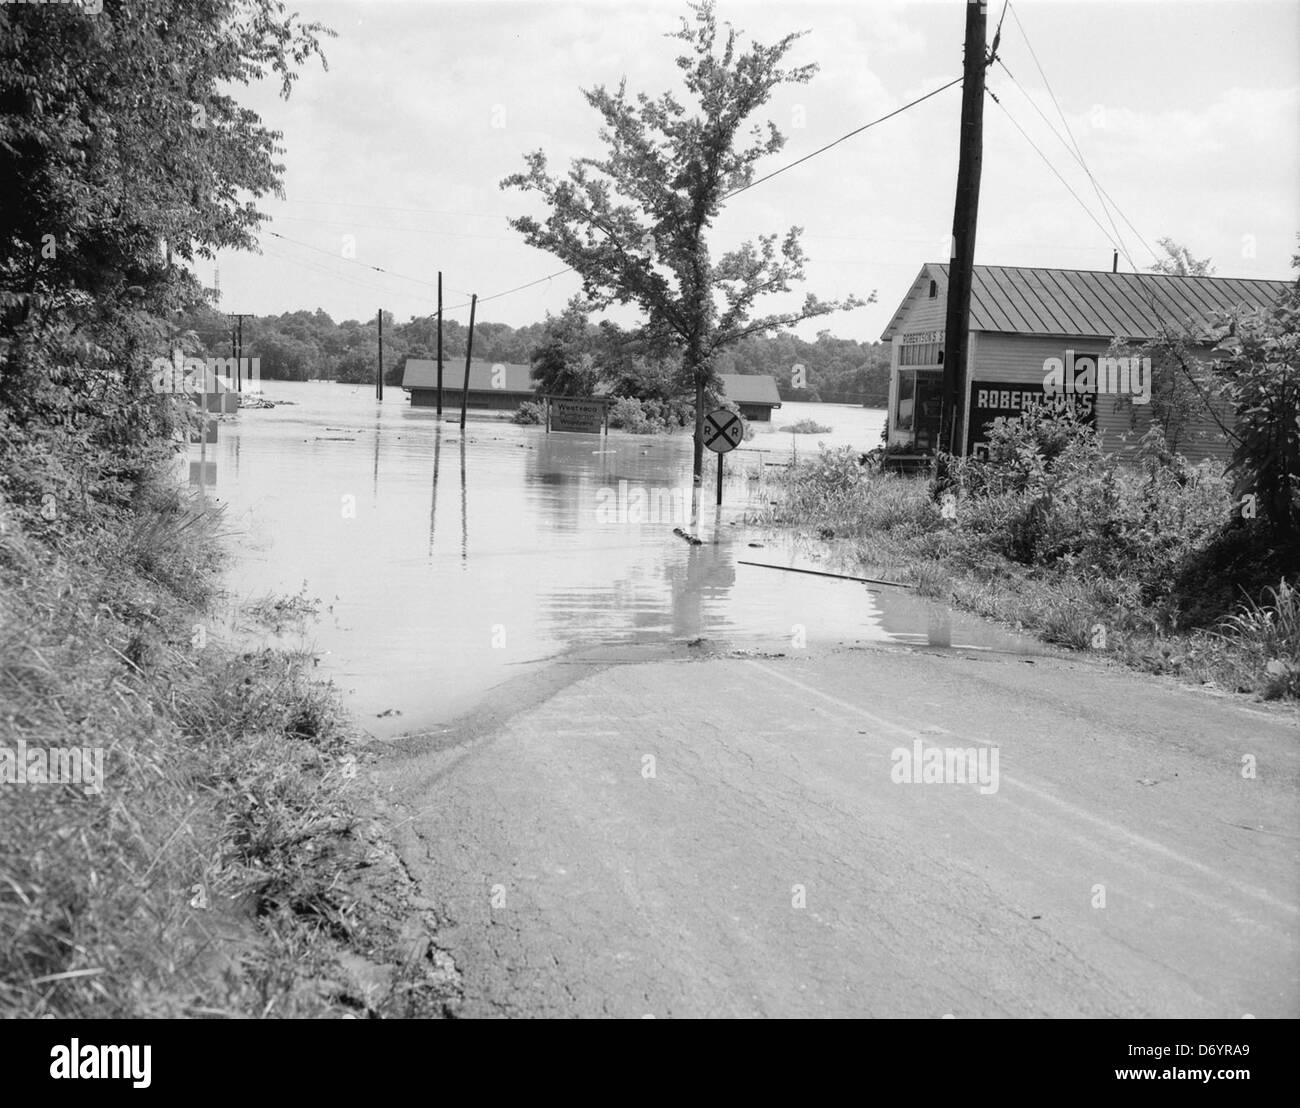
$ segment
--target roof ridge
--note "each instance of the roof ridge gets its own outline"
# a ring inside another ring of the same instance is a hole
[[[1043,272],[1076,273],[1114,277],[1167,278],[1184,280],[1247,281],[1269,284],[1290,284],[1293,278],[1234,277],[1214,275],[1170,274],[1151,272],[1122,272],[1064,267],[1024,266],[980,263],[973,266],[973,270],[992,269]],[[950,266],[950,262],[926,262],[925,267],[938,267],[946,270]]]

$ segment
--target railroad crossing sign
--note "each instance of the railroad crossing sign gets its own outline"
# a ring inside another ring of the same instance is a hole
[[[744,423],[740,416],[725,409],[718,409],[706,415],[703,422],[703,444],[709,449],[720,454],[730,451],[740,444],[744,436]]]

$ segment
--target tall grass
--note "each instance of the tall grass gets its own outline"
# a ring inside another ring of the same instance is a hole
[[[104,509],[96,526],[69,529],[54,545],[32,537],[0,500],[0,748],[102,748],[104,777],[99,795],[74,784],[0,783],[0,1014],[15,1016],[164,1017],[203,1015],[324,1015],[356,1010],[356,997],[337,970],[338,950],[391,945],[400,928],[353,887],[375,853],[357,822],[357,755],[332,690],[309,679],[308,659],[293,654],[221,643],[208,611],[221,519],[210,507],[164,487],[153,487],[130,508]],[[405,1012],[422,997],[423,966],[412,965],[390,1002]],[[394,879],[387,900],[404,896]]]
[[[830,450],[764,477],[756,496],[771,506],[750,514],[753,522],[800,527],[834,543],[842,557],[862,565],[896,565],[924,596],[952,603],[1074,649],[1112,656],[1144,669],[1271,698],[1300,696],[1296,590],[1286,581],[1267,591],[1252,577],[1238,581],[1239,604],[1223,610],[1224,575],[1203,572],[1222,548],[1252,573],[1274,564],[1267,553],[1252,567],[1241,549],[1260,538],[1232,517],[1232,493],[1219,468],[1164,461],[1156,443],[1145,444],[1135,466],[1104,454],[1093,433],[1078,427],[1041,427],[1027,421],[1003,428],[1001,449],[989,462],[947,460],[945,477],[932,482],[865,469],[851,449]]]
[[[1271,602],[1262,604],[1248,597],[1242,610],[1224,620],[1217,632],[1231,647],[1240,670],[1253,677],[1263,674],[1261,692],[1265,699],[1300,696],[1300,595],[1284,578],[1277,587],[1268,589]]]

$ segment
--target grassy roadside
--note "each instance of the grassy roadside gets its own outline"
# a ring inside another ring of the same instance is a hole
[[[454,968],[431,944],[433,920],[380,829],[362,755],[331,689],[310,677],[311,659],[277,650],[244,651],[219,641],[211,613],[220,520],[207,506],[169,487],[152,486],[130,507],[104,508],[76,527],[42,535],[40,519],[0,505],[0,1015],[22,1017],[405,1016],[442,1014],[458,992]],[[13,757],[24,749],[102,751],[102,780],[87,772],[75,783],[4,780],[4,751]]]
[[[1047,641],[1107,657],[1134,668],[1233,693],[1248,693],[1263,699],[1300,699],[1300,604],[1295,567],[1261,540],[1258,527],[1224,527],[1232,515],[1231,490],[1214,467],[1129,469],[1110,464],[1089,446],[1065,456],[1054,472],[1029,474],[972,469],[946,489],[926,480],[864,469],[852,450],[828,451],[787,469],[759,473],[759,498],[772,506],[751,516],[754,523],[804,528],[825,540],[844,566],[887,568],[916,586],[918,593],[1038,635]]]

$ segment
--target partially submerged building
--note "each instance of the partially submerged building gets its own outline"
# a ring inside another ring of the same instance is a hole
[[[472,361],[470,369],[467,408],[478,410],[512,410],[525,401],[539,400],[536,385],[529,365]],[[766,422],[771,420],[772,409],[782,406],[775,379],[769,375],[720,374],[720,380],[725,397],[738,405],[743,418]],[[409,394],[412,407],[436,407],[437,360],[409,358],[404,366],[402,386]],[[445,359],[443,365],[443,408],[459,408],[464,382],[464,360]],[[608,387],[602,382],[596,389],[596,397],[605,395]]]
[[[718,374],[725,398],[736,403],[743,419],[770,423],[772,410],[782,406],[775,379],[770,375],[730,374]]]
[[[471,361],[466,408],[481,410],[514,410],[522,402],[537,399],[530,366],[499,362]],[[401,387],[408,392],[413,407],[435,407],[437,402],[437,363],[435,359],[407,359]],[[443,359],[443,409],[459,407],[464,386],[465,372],[463,360]]]
[[[1141,400],[1142,377],[1125,366],[1101,364],[1115,338],[1141,343],[1157,336],[1162,324],[1188,325],[1206,355],[1214,342],[1211,333],[1220,315],[1237,307],[1270,307],[1289,285],[1284,281],[993,266],[974,266],[969,319],[970,335],[963,377],[966,399],[961,440],[967,454],[980,454],[990,422],[1045,403],[1069,403],[1078,416],[1098,429],[1108,450],[1130,449],[1150,426],[1150,405]],[[948,264],[924,264],[881,338],[892,345],[889,409],[889,444],[897,449],[922,455],[933,451],[938,439],[947,300]],[[1227,456],[1228,445],[1214,420],[1208,414],[1192,426],[1178,448],[1192,460]],[[1065,393],[1056,389],[1062,380],[1079,385]]]

